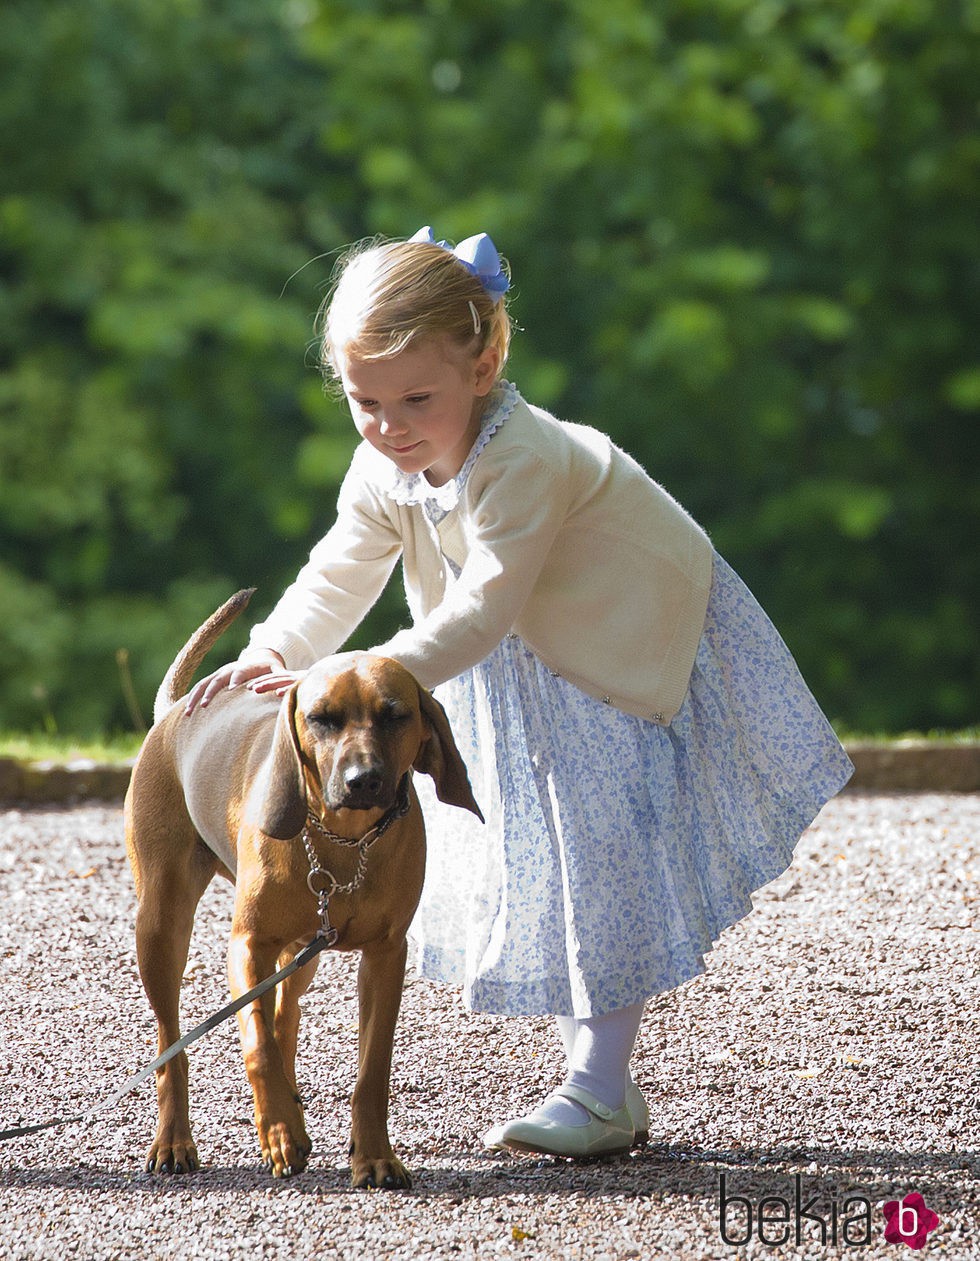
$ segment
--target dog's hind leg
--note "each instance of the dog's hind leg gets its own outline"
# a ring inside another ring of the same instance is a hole
[[[136,944],[139,968],[144,988],[158,1023],[158,1052],[162,1051],[180,1038],[179,993],[187,958],[196,908],[202,895],[218,869],[218,862],[196,837],[189,820],[165,829],[159,817],[141,828],[139,818],[128,821],[127,842],[137,888]],[[158,1124],[155,1139],[146,1156],[147,1172],[176,1174],[195,1171],[200,1167],[189,1121],[187,1055],[182,1052],[157,1071]]]

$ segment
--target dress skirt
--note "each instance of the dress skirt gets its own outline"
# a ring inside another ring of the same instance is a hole
[[[411,931],[415,968],[423,977],[462,987],[464,1003],[474,1010],[514,1015],[556,1014],[583,1018],[605,1014],[676,986],[704,970],[704,956],[722,932],[752,910],[751,893],[786,870],[798,839],[823,806],[847,782],[853,768],[777,631],[740,578],[717,554],[706,620],[685,702],[669,727],[626,714],[586,695],[544,667],[519,639],[507,637],[481,664],[437,689],[487,822],[438,801],[427,776],[416,777],[426,821],[428,852],[425,891]]]

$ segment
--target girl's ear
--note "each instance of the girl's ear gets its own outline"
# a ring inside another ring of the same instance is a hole
[[[496,381],[500,367],[500,352],[498,347],[494,345],[487,345],[474,362],[474,391],[477,396],[482,397],[489,393]]]

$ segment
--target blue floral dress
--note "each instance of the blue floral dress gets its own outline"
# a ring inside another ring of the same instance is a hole
[[[424,977],[460,986],[471,1009],[507,1014],[602,1015],[671,988],[704,970],[703,957],[723,930],[751,911],[751,893],[783,872],[803,831],[851,775],[852,766],[772,623],[734,571],[716,554],[707,616],[686,700],[667,728],[604,705],[548,670],[517,637],[508,636],[481,664],[434,690],[449,718],[487,824],[438,801],[426,776],[417,780],[429,837],[426,883],[412,930],[416,968]],[[515,387],[501,383],[467,463],[454,481],[434,489],[421,477],[398,474],[390,493],[401,503],[418,503],[434,522],[450,511],[473,463],[514,407]]]

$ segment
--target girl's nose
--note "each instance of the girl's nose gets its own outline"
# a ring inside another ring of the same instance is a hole
[[[385,437],[395,436],[405,432],[405,426],[398,421],[397,417],[389,415],[385,413],[378,417],[378,424],[381,435]]]

